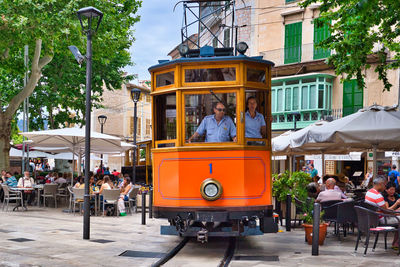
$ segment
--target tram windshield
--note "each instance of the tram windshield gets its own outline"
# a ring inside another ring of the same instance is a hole
[[[221,142],[236,142],[236,120],[237,116],[236,112],[236,93],[215,93],[210,90],[210,93],[198,94],[184,94],[185,108],[185,137],[186,143],[210,142],[214,143]]]

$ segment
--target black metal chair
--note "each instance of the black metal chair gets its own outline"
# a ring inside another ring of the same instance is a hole
[[[322,206],[325,213],[323,217],[325,221],[332,222],[335,224],[335,233],[340,241],[340,226],[344,227],[343,228],[343,234],[346,238],[347,228],[353,226],[357,223],[357,219],[356,214],[354,208],[355,203],[352,201],[339,201],[329,206],[322,202]]]
[[[355,208],[358,220],[358,234],[355,249],[356,253],[358,246],[362,234],[366,235],[365,247],[364,256],[366,255],[369,244],[370,235],[371,233],[376,234],[374,245],[372,250],[374,251],[376,247],[380,232],[384,234],[385,250],[387,249],[387,234],[390,232],[396,232],[400,235],[400,227],[396,228],[392,226],[384,227],[380,226],[379,217],[394,218],[398,222],[397,225],[398,227],[400,224],[400,219],[394,214],[386,214],[377,212],[364,207],[359,206],[355,206]],[[400,251],[398,251],[399,256]]]
[[[302,220],[299,218],[298,220],[297,217],[299,214],[300,216],[305,213],[304,212],[303,209],[304,209],[304,205],[307,204],[303,201],[302,201],[296,197],[294,197],[295,203],[295,219],[294,217],[295,224],[293,225],[296,225],[296,221],[298,221],[299,224],[298,225],[300,226]]]

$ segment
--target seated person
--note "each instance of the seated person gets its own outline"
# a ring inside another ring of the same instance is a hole
[[[17,187],[22,188],[33,188],[34,183],[35,185],[33,178],[30,177],[30,173],[29,171],[25,171],[24,173],[24,177],[23,177],[19,179]],[[28,199],[28,205],[32,204],[35,198],[35,191],[33,190],[25,190],[24,195],[24,200]]]
[[[400,204],[400,200],[399,199],[395,202],[397,205],[393,205],[389,207],[388,203],[386,202],[385,201],[383,195],[380,193],[385,190],[386,186],[387,180],[388,179],[383,176],[379,176],[374,179],[373,180],[373,188],[367,191],[366,195],[365,196],[365,202],[379,207],[382,208],[391,210],[395,210],[397,206]],[[378,220],[383,224],[398,224],[398,221],[393,217],[382,217]],[[398,250],[398,234],[396,231],[392,244],[392,248],[397,248]],[[396,216],[399,218],[400,220],[400,216]]]
[[[54,183],[60,184],[67,183],[67,181],[64,177],[60,176],[58,178],[54,180]]]
[[[113,189],[114,186],[113,185],[109,176],[107,175],[106,174],[103,178],[103,182],[101,186],[99,191],[94,193],[100,194],[102,193],[104,189]]]
[[[316,199],[317,197],[320,192],[320,187],[318,183],[312,182],[310,183],[306,186],[307,194],[308,192],[308,197]]]
[[[262,138],[266,136],[266,124],[264,118],[262,114],[257,112],[256,110],[257,106],[257,102],[255,97],[253,96],[249,96],[251,97],[248,97],[246,102],[247,102],[246,106],[248,110],[246,111],[245,116],[245,137],[248,138]]]
[[[386,189],[382,194],[384,197],[385,202],[387,203],[387,207],[390,209],[395,209],[399,207],[400,205],[400,197],[396,192],[396,187],[395,183],[391,182],[388,182],[386,186]]]
[[[84,178],[81,176],[78,177],[78,181],[74,186],[74,188],[81,188],[81,186],[82,184],[84,189]]]
[[[329,178],[326,182],[326,189],[318,194],[318,196],[316,200],[318,202],[322,202],[336,200],[342,200],[342,193],[337,191],[334,189],[336,182],[334,178]]]
[[[3,183],[6,179],[6,172],[7,171],[3,170],[2,169],[0,179],[0,183]]]
[[[373,176],[373,172],[371,167],[369,167],[367,173],[365,175],[363,182],[361,183],[361,187],[364,188],[371,188],[372,186]]]
[[[236,128],[232,120],[229,116],[225,116],[225,107],[223,103],[219,102],[214,106],[214,115],[209,115],[204,118],[200,124],[196,131],[188,140],[189,143],[194,139],[200,136],[205,135],[205,142],[230,142],[232,137],[232,141],[236,142]]]
[[[133,188],[129,177],[125,177],[124,182],[121,188],[120,189],[120,197],[118,200],[118,207],[120,214],[120,216],[126,216],[125,204],[124,202],[129,200],[129,194],[132,188]]]
[[[5,184],[9,187],[17,187],[18,183],[17,179],[9,172],[6,172],[6,179]]]

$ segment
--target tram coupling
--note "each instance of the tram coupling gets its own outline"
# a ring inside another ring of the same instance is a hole
[[[203,243],[209,242],[208,241],[208,230],[204,228],[201,229],[201,230],[197,232],[197,241]]]

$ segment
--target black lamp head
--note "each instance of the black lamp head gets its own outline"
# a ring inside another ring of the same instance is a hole
[[[97,23],[96,29],[94,31],[95,32],[97,31],[99,26],[101,22],[103,17],[103,13],[99,10],[95,8],[90,6],[91,7],[86,7],[81,9],[77,11],[77,15],[79,19],[83,32],[85,32],[92,31],[92,21],[94,18],[98,18]],[[83,21],[84,18],[88,19],[87,20],[87,24],[85,27]]]
[[[99,123],[102,125],[104,125],[106,123],[107,117],[108,116],[103,115],[99,115],[98,118]]]
[[[141,90],[136,88],[132,88],[134,89],[131,89],[131,97],[133,101],[133,102],[137,103],[138,102],[140,98]]]
[[[247,43],[243,42],[239,42],[236,47],[237,51],[242,55],[244,55],[246,52],[248,48],[248,47]]]

